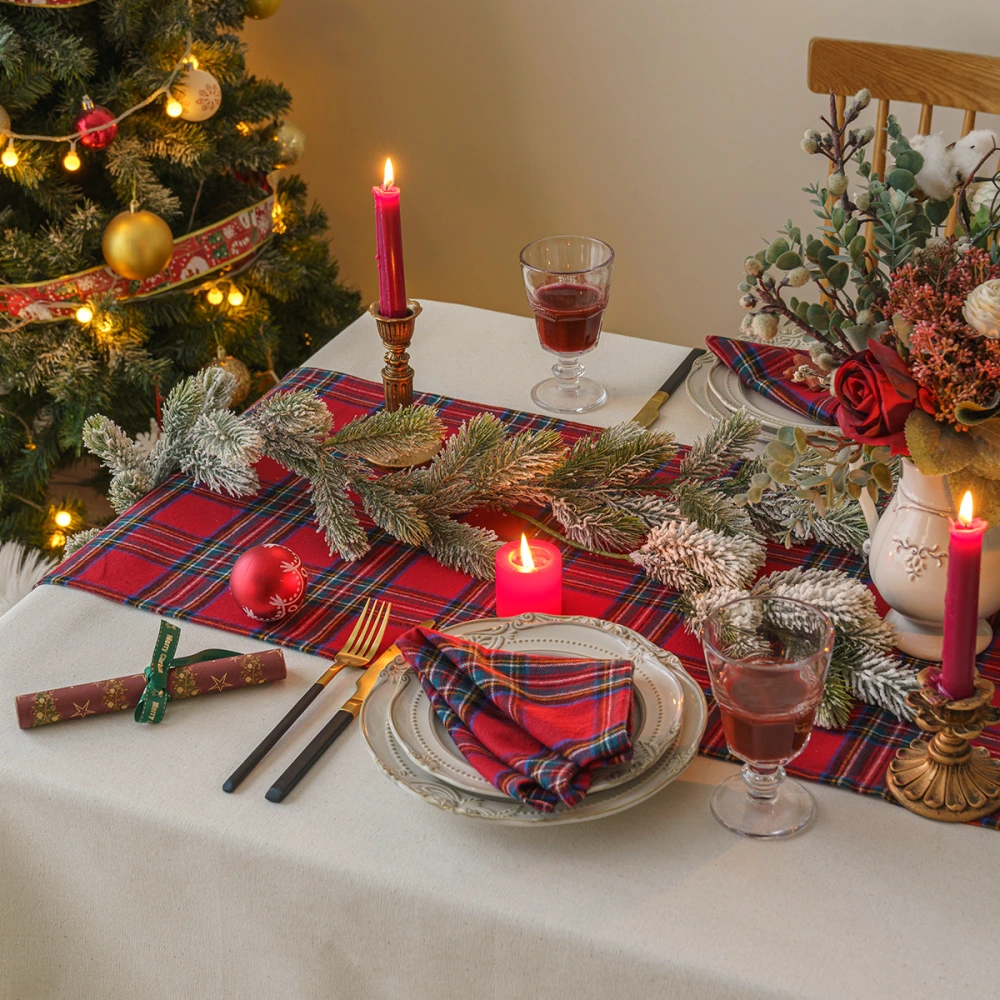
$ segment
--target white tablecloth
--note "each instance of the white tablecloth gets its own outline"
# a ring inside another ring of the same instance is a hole
[[[809,785],[820,806],[815,828],[785,843],[755,843],[729,834],[709,816],[708,794],[734,767],[699,757],[677,783],[630,812],[594,823],[546,829],[501,829],[434,810],[381,778],[356,729],[340,740],[285,805],[267,803],[262,793],[348,693],[352,681],[342,677],[233,796],[220,791],[225,776],[321,670],[319,659],[289,651],[290,680],[280,685],[177,705],[159,727],[140,727],[121,715],[23,732],[16,727],[12,699],[19,693],[126,673],[142,666],[156,639],[156,617],[63,587],[42,587],[0,619],[0,943],[0,998],[38,998],[375,998],[738,998],[951,997],[984,989],[991,858],[1000,862],[1000,834],[982,829],[932,824],[887,803],[824,786]],[[546,367],[529,320],[463,307],[426,302],[412,352],[417,388],[529,409],[528,388]],[[608,385],[611,402],[590,417],[598,425],[632,416],[686,349],[606,334],[589,368]],[[366,315],[313,359],[314,364],[377,379],[382,357],[372,321]],[[660,422],[688,442],[706,426],[681,392],[665,406]],[[258,649],[260,644],[184,623],[181,652],[219,645]]]

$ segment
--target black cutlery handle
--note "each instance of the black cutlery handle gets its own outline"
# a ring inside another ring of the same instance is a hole
[[[281,802],[348,726],[354,717],[352,713],[343,709],[338,711],[310,743],[268,790],[265,796],[268,801]]]
[[[324,685],[317,682],[313,684],[271,731],[239,766],[222,786],[225,792],[232,792],[247,776],[266,755],[324,689]]]

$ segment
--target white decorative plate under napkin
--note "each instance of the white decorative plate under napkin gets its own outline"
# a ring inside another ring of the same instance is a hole
[[[779,402],[768,398],[747,386],[737,374],[717,360],[708,377],[708,388],[726,409],[732,411],[742,408],[760,420],[765,430],[775,432],[782,426],[797,426],[808,432],[830,429],[829,425],[819,423],[802,416]]]
[[[683,693],[675,674],[657,656],[611,632],[563,618],[543,619],[537,616],[531,619],[519,618],[504,623],[502,627],[475,622],[449,628],[448,633],[492,648],[521,653],[578,656],[582,659],[632,659],[634,668],[633,758],[627,763],[596,770],[590,790],[590,794],[628,781],[656,762],[675,740],[680,729]],[[412,670],[400,678],[390,709],[389,722],[397,742],[416,765],[447,783],[470,792],[510,800],[470,765],[455,745]]]
[[[408,792],[444,810],[509,825],[531,826],[582,822],[618,813],[648,799],[680,775],[696,754],[705,726],[707,710],[704,694],[675,657],[626,627],[592,618],[571,616],[523,615],[515,619],[487,619],[447,628],[449,633],[462,634],[482,644],[500,649],[508,637],[521,637],[523,645],[511,647],[531,651],[529,625],[564,627],[568,630],[583,628],[593,639],[600,631],[623,645],[633,662],[652,657],[676,679],[682,695],[680,729],[676,739],[651,766],[621,784],[590,793],[581,804],[571,809],[561,805],[547,814],[507,797],[497,797],[494,788],[489,795],[458,788],[413,763],[394,735],[389,716],[397,685],[410,670],[402,656],[387,667],[374,690],[365,701],[360,714],[361,728],[370,752],[384,773]],[[567,633],[570,640],[581,632]]]

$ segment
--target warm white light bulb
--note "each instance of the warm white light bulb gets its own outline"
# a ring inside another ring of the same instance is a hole
[[[79,156],[76,151],[75,146],[71,146],[70,150],[68,151],[63,160],[63,165],[66,170],[73,172],[78,170],[81,165],[81,161]]]
[[[55,515],[54,520],[57,526],[61,528],[68,528],[72,522],[72,516],[68,510],[59,510]]]
[[[193,55],[188,55],[185,60],[185,64],[191,69],[195,70],[199,68],[199,60]]]
[[[244,295],[237,287],[233,286],[228,293],[227,299],[230,305],[237,307],[243,304],[244,300]]]
[[[207,293],[207,301],[213,305],[218,305],[222,303],[224,296],[222,291],[217,287],[211,287]]]
[[[10,139],[0,158],[0,162],[2,162],[3,166],[8,168],[12,168],[17,165],[19,161],[19,157],[14,146],[13,139]]]
[[[87,324],[93,319],[94,315],[92,308],[88,305],[81,305],[76,311],[75,316],[78,322],[82,324]]]
[[[61,532],[56,531],[50,535],[48,540],[51,548],[56,549],[63,547],[66,542],[66,536]]]
[[[183,107],[181,103],[171,95],[169,95],[165,106],[165,111],[168,116],[174,118],[179,117],[183,111]]]

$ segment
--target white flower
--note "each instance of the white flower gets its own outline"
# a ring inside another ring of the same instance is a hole
[[[974,216],[981,207],[985,205],[992,221],[1000,215],[1000,186],[992,180],[971,184],[966,193],[970,212]]]
[[[936,200],[945,200],[952,195],[958,183],[956,172],[951,153],[946,147],[945,141],[940,132],[929,136],[916,135],[910,141],[911,148],[920,153],[924,161],[921,169],[916,176],[916,184],[925,195]]]
[[[952,163],[959,183],[963,183],[979,166],[982,159],[996,149],[998,145],[998,137],[994,131],[986,129],[972,131],[955,143],[951,153]]]
[[[1000,279],[992,279],[981,284],[971,291],[964,301],[963,314],[966,321],[982,335],[992,339],[1000,339]]]

